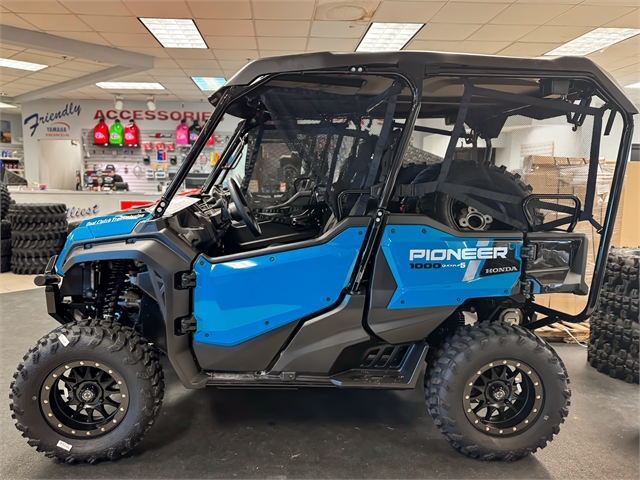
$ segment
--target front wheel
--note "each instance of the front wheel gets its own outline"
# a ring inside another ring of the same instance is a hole
[[[461,329],[448,340],[440,354],[434,371],[425,387],[427,405],[436,425],[456,449],[473,458],[488,460],[515,460],[526,456],[545,446],[557,433],[568,412],[570,394],[567,372],[561,360],[548,344],[526,329],[500,322],[485,322]]]
[[[39,340],[36,346],[27,353],[18,367],[11,385],[10,406],[17,428],[33,447],[51,457],[55,457],[68,463],[79,462],[95,463],[101,460],[114,460],[134,448],[151,426],[158,414],[162,401],[164,385],[162,368],[152,347],[132,329],[113,322],[92,320],[73,322],[60,327]]]

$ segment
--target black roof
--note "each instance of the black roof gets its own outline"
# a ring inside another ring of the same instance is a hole
[[[568,56],[564,57],[540,57],[530,58],[421,51],[397,51],[392,52],[358,53],[336,53],[324,52],[264,58],[250,62],[229,79],[223,88],[234,85],[247,85],[259,77],[268,74],[317,70],[349,68],[353,66],[380,67],[396,66],[402,63],[416,63],[424,65],[435,73],[440,69],[443,73],[477,75],[503,74],[516,76],[521,75],[546,77],[559,76],[592,77],[627,113],[636,114],[638,110],[619,85],[610,75],[588,58]]]

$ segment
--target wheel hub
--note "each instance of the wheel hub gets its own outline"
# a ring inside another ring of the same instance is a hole
[[[122,376],[109,365],[88,361],[75,361],[61,365],[49,374],[41,387],[39,400],[42,414],[53,429],[66,436],[74,438],[102,435],[117,427],[127,413],[129,402],[129,393]]]
[[[467,418],[475,428],[489,435],[505,436],[518,434],[535,422],[539,415],[544,404],[544,389],[539,376],[530,366],[520,361],[512,360],[498,360],[487,364],[478,369],[466,383],[464,392],[463,405]]]
[[[489,225],[494,221],[492,216],[483,214],[473,207],[467,206],[466,208],[462,208],[458,217],[458,223],[461,227],[476,231],[482,231],[487,230]]]

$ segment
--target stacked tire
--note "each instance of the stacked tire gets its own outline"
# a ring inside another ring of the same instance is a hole
[[[588,351],[588,362],[597,370],[614,378],[622,379],[630,383],[640,383],[640,360],[639,356],[640,334],[639,295],[640,249],[612,248],[608,257],[603,288],[601,292],[597,311],[591,318],[591,327]]]
[[[11,252],[11,270],[17,274],[42,274],[51,256],[60,254],[65,242],[68,228],[66,216],[66,206],[62,204],[14,204],[8,213],[12,229]]]
[[[11,202],[11,198],[8,189],[4,184],[0,184],[0,221],[1,225],[0,236],[0,272],[8,272],[11,268],[11,224],[7,217]]]

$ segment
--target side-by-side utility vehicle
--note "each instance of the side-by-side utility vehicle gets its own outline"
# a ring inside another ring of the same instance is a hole
[[[424,386],[427,411],[457,451],[478,459],[519,459],[545,446],[559,430],[570,404],[569,378],[560,357],[532,330],[562,319],[575,323],[586,319],[596,306],[631,143],[635,107],[609,75],[587,58],[517,58],[407,51],[341,54],[319,53],[262,59],[249,63],[209,98],[215,109],[163,197],[155,205],[83,221],[69,236],[61,255],[53,257],[36,283],[45,287],[48,313],[62,325],[41,339],[23,358],[11,387],[11,408],[17,427],[36,449],[68,462],[115,459],[136,446],[156,419],[163,399],[162,353],[185,387],[410,389]],[[221,157],[197,192],[176,195],[197,176],[192,171],[208,137],[230,124],[230,134]],[[557,293],[588,296],[585,309],[575,316],[555,310],[535,296]]]

